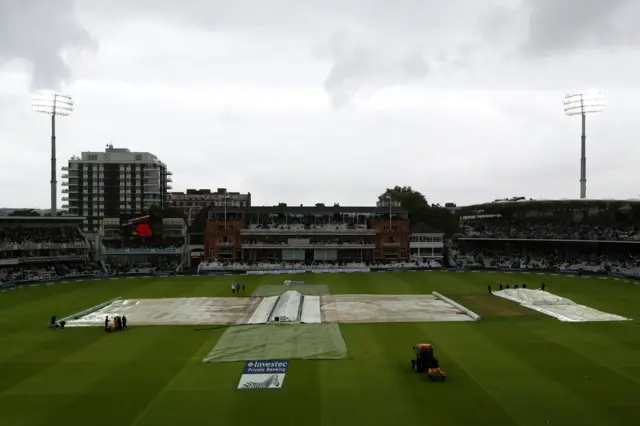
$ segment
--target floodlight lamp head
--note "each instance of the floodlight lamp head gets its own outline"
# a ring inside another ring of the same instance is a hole
[[[65,116],[71,115],[74,109],[74,103],[71,97],[64,94],[46,91],[37,93],[32,99],[32,106],[36,112],[42,113],[50,115]]]
[[[587,90],[582,92],[574,93],[566,95],[564,99],[564,108],[565,114],[569,116],[580,115],[602,112],[605,105],[604,98],[602,92],[595,90]]]

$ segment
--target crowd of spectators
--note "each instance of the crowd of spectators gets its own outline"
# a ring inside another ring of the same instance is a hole
[[[440,263],[434,260],[428,261],[380,261],[374,262],[340,261],[315,261],[311,262],[297,261],[283,261],[261,262],[212,260],[213,261],[203,261],[199,266],[199,271],[236,270],[299,270],[303,271],[307,269],[319,268],[326,269],[349,269],[372,268],[385,267],[402,268],[429,267],[433,268],[440,267]]]
[[[168,261],[165,259],[157,259],[156,261],[140,263],[108,263],[106,266],[109,274],[117,275],[131,273],[175,273],[180,263],[176,261]]]
[[[156,249],[180,249],[185,243],[184,238],[133,238],[129,239],[103,239],[102,242],[106,249],[147,249],[151,248]]]
[[[478,247],[477,245],[471,248],[459,249],[450,249],[450,256],[451,266],[465,268],[471,268],[478,267],[538,269],[559,270],[578,270],[598,272],[613,272],[640,275],[640,253],[632,253],[621,248],[604,250],[599,253],[590,252],[588,247],[562,248],[546,248],[542,246],[517,248],[510,246],[501,248],[489,247]]]
[[[0,268],[0,283],[12,282],[28,280],[34,280],[61,277],[71,277],[101,274],[105,272],[99,263],[83,262],[81,263],[61,263],[41,265],[41,264],[28,266],[26,265]]]
[[[0,250],[17,250],[39,248],[46,248],[48,244],[66,244],[70,247],[80,248],[87,246],[87,241],[77,227],[69,226],[49,226],[45,227],[31,226],[27,227],[23,226],[17,226],[13,227],[3,227],[0,231]]]
[[[467,237],[488,238],[512,238],[516,239],[593,240],[620,241],[640,241],[640,228],[636,225],[613,225],[594,224],[583,222],[541,219],[509,219],[502,217],[475,218],[464,221],[461,226],[461,234]]]

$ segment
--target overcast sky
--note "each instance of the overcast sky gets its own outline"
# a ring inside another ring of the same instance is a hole
[[[430,202],[468,204],[504,197],[577,198],[579,193],[580,119],[563,114],[563,94],[597,87],[606,94],[606,112],[589,117],[587,128],[588,198],[638,198],[640,161],[638,102],[640,91],[640,1],[630,0],[365,0],[0,0],[0,186],[2,207],[49,207],[49,120],[31,111],[30,94],[40,89],[58,89],[73,96],[78,108],[73,116],[58,121],[58,170],[75,153],[104,150],[106,143],[155,154],[174,172],[173,190],[220,187],[252,193],[254,204],[338,202],[344,205],[371,205],[387,186],[410,185],[423,193]]]

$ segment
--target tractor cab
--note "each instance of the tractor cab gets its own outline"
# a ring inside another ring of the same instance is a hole
[[[411,367],[418,373],[424,372],[426,371],[432,380],[442,381],[445,377],[445,375],[440,368],[439,362],[437,358],[434,354],[434,347],[430,344],[418,344],[412,348],[415,350],[415,358],[411,362]]]
[[[415,358],[417,362],[422,365],[426,368],[439,368],[439,363],[438,359],[434,355],[434,350],[433,345],[424,343],[423,344],[419,344],[414,347],[415,351]]]
[[[426,360],[430,360],[434,355],[433,346],[430,344],[419,344],[415,346],[414,347],[414,348],[416,352],[416,359]]]

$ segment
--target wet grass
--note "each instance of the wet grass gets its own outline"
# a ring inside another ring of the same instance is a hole
[[[202,363],[228,327],[135,327],[126,332],[109,334],[95,328],[70,328],[61,332],[46,328],[50,315],[66,316],[115,297],[132,298],[161,297],[229,297],[232,277],[188,277],[105,280],[22,288],[0,294],[0,425],[156,425],[241,425],[255,423],[284,425],[425,424],[450,425],[635,425],[640,414],[640,287],[617,280],[525,274],[409,272],[398,273],[286,276],[328,286],[332,294],[417,294],[440,291],[484,317],[480,322],[345,324],[339,326],[351,358],[343,360],[293,360],[282,389],[245,392],[236,390],[244,362]],[[528,288],[536,288],[544,280],[549,291],[597,309],[637,319],[618,323],[567,324],[488,295],[487,285],[526,283]],[[434,383],[410,370],[411,347],[418,342],[434,343],[441,365],[448,375],[446,383]],[[277,283],[273,276],[242,276],[248,295],[260,286]]]

